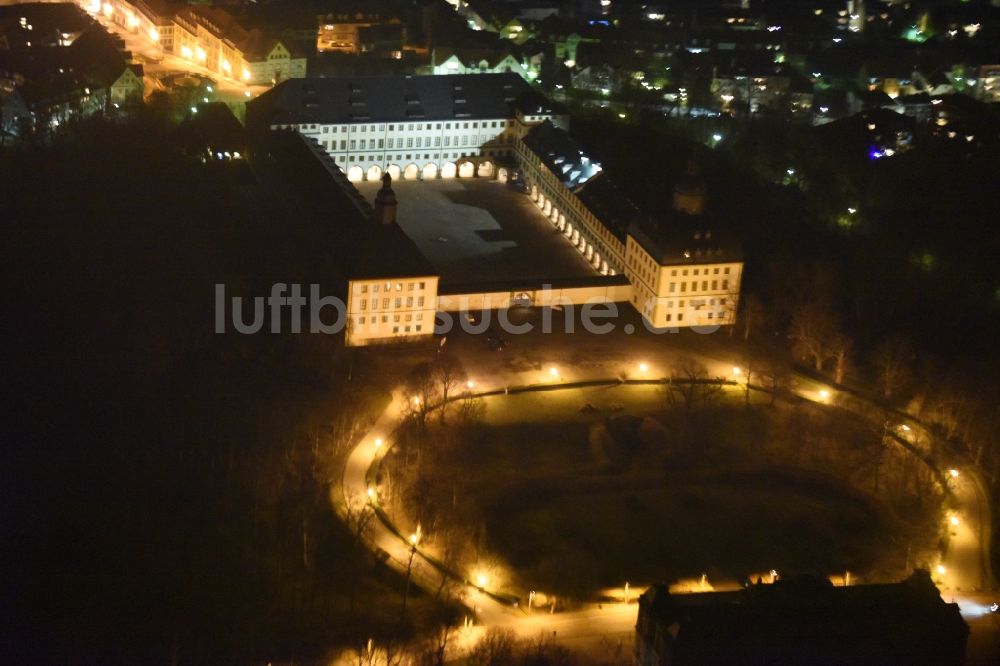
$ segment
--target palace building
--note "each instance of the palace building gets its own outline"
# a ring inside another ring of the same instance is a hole
[[[515,180],[551,226],[582,258],[588,275],[543,280],[510,273],[502,284],[461,284],[425,262],[416,269],[393,275],[392,246],[364,243],[371,260],[356,265],[380,267],[376,274],[351,276],[348,311],[353,326],[347,344],[370,344],[433,334],[433,313],[469,307],[497,309],[517,304],[543,306],[562,303],[629,302],[654,329],[702,327],[706,330],[735,323],[743,268],[742,253],[737,241],[714,221],[706,206],[707,190],[694,161],[675,185],[672,198],[656,211],[643,211],[626,197],[596,160],[586,154],[568,131],[569,118],[564,108],[547,100],[515,73],[474,75],[361,77],[288,80],[247,104],[247,127],[253,134],[296,131],[339,188],[347,189],[351,200],[365,200],[355,187],[366,181],[383,181],[368,217],[379,222],[366,226],[394,239],[393,248],[405,234],[396,223],[397,200],[391,182],[465,178]],[[406,257],[419,252],[412,242],[406,244]]]

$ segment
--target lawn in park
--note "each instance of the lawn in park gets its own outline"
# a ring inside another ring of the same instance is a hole
[[[874,576],[903,565],[904,552],[919,532],[865,491],[872,473],[868,429],[846,417],[760,404],[747,408],[736,389],[692,410],[669,402],[659,386],[624,386],[561,390],[486,398],[481,422],[466,428],[460,442],[423,467],[431,476],[428,486],[476,508],[488,548],[510,565],[514,581],[525,588],[552,589],[580,597],[601,586],[669,581],[708,574],[710,580],[734,580],[773,568],[781,571]]]

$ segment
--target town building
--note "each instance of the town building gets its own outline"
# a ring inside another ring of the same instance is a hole
[[[292,130],[304,136],[336,182],[357,183],[364,181],[466,178],[517,179],[547,220],[585,260],[594,279],[572,282],[557,294],[522,285],[517,276],[483,294],[465,290],[438,301],[437,280],[424,272],[398,284],[380,273],[354,295],[368,297],[368,306],[348,307],[356,325],[382,323],[383,311],[370,318],[375,287],[395,308],[430,307],[431,296],[446,311],[459,302],[497,308],[516,302],[544,305],[557,296],[568,300],[591,298],[630,302],[652,327],[663,329],[690,327],[712,328],[735,323],[743,266],[739,245],[713,220],[706,208],[706,189],[695,165],[676,183],[673,196],[660,211],[643,212],[623,195],[597,161],[587,155],[567,131],[569,120],[564,109],[529,87],[520,76],[510,74],[372,77],[288,80],[247,104],[247,128],[254,134]],[[401,329],[385,328],[348,337],[355,344],[418,333],[404,322]],[[375,205],[378,211],[390,210],[391,185],[385,184]],[[425,305],[409,304],[410,282]],[[385,296],[385,283],[391,284],[391,296]]]
[[[537,75],[537,71],[529,77],[529,72],[512,52],[481,49],[466,49],[436,48],[431,50],[431,73],[436,75],[503,73],[509,72],[518,74],[527,80],[531,80]]]
[[[56,128],[73,118],[100,113],[110,113],[142,99],[144,87],[142,66],[130,62],[131,58],[122,45],[75,4],[30,3],[0,7],[0,34],[4,35],[5,48],[0,49],[0,104],[2,108],[2,131],[5,136],[22,136],[31,132]]]
[[[333,52],[356,54],[372,50],[372,43],[384,41],[391,33],[394,42],[398,39],[398,49],[389,49],[390,53],[398,51],[393,57],[399,58],[405,41],[405,30],[397,16],[384,16],[379,12],[371,10],[334,13],[318,16],[317,45],[318,53]],[[380,32],[370,32],[374,28],[381,28]],[[391,27],[391,32],[385,30]]]
[[[176,10],[160,0],[77,0],[80,6],[95,17],[99,16],[159,46],[165,54],[177,56],[203,67],[221,77],[244,83],[269,85],[287,78],[306,76],[306,57],[293,53],[288,44],[267,37],[258,30],[246,30],[227,12],[216,7],[185,5]]]
[[[661,666],[757,664],[873,665],[906,664],[913,666],[958,666],[964,663],[965,646],[969,630],[961,616],[957,604],[944,602],[927,571],[918,571],[900,583],[832,587],[827,579],[808,577],[768,584],[751,584],[736,592],[670,594],[666,585],[654,585],[640,597],[635,642],[635,659],[640,666]]]

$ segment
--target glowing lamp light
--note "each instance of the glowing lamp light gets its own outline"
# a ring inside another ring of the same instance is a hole
[[[959,470],[953,468],[949,470],[949,474],[951,478],[957,478],[959,475]]]
[[[251,73],[246,69],[243,69],[242,73],[242,77],[244,81],[249,81],[251,77]]]
[[[375,438],[374,443],[375,448],[379,448],[383,445],[384,441],[382,437],[379,437]]]
[[[559,376],[559,372],[557,368],[553,365],[549,370],[549,375],[554,378],[556,378]]]
[[[474,389],[476,385],[477,384],[471,379],[466,382],[466,388],[470,390]]]
[[[411,534],[409,538],[409,542],[414,546],[416,546],[418,541],[418,537],[416,533],[412,534]]]
[[[231,72],[231,67],[230,63],[226,60],[224,58],[221,62],[221,67],[227,74]]]
[[[207,58],[207,53],[200,47],[196,47],[195,53],[197,60],[204,62]]]
[[[939,564],[936,568],[936,572],[940,575],[945,575],[947,571],[946,567],[943,565]]]
[[[818,394],[821,400],[828,400],[830,396],[830,392],[825,389],[821,389]]]
[[[109,18],[113,15],[114,11],[113,6],[109,3],[103,3],[103,12],[105,16]]]
[[[485,587],[488,582],[488,578],[485,574],[479,573],[476,577],[477,586],[481,588]]]
[[[191,48],[187,46],[181,46],[181,53],[182,57],[189,59],[191,58],[193,54]]]
[[[149,32],[149,36],[152,41],[158,42],[160,37],[158,30],[155,28],[151,28]]]
[[[742,374],[742,370],[739,366],[734,366],[732,369],[732,374],[737,377],[741,375]]]
[[[370,499],[373,499],[375,496],[375,491],[374,487],[369,486],[367,489],[367,494]]]
[[[136,28],[139,22],[138,18],[131,14],[127,16],[126,22],[129,28]]]
[[[644,362],[643,362],[639,364],[639,371],[644,374],[648,372],[649,368],[649,366]]]
[[[908,425],[904,424],[900,426],[901,430],[905,432],[909,432],[911,429]]]
[[[421,404],[421,400],[418,396],[414,396],[412,399],[413,404],[418,406]]]
[[[960,523],[960,519],[956,516],[951,516],[949,519],[950,524],[953,526],[958,526]]]

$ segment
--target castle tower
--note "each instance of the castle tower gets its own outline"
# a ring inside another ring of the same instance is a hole
[[[392,177],[387,173],[382,177],[383,187],[376,193],[374,208],[374,218],[376,223],[387,224],[393,224],[396,222],[397,200],[391,185]]]

